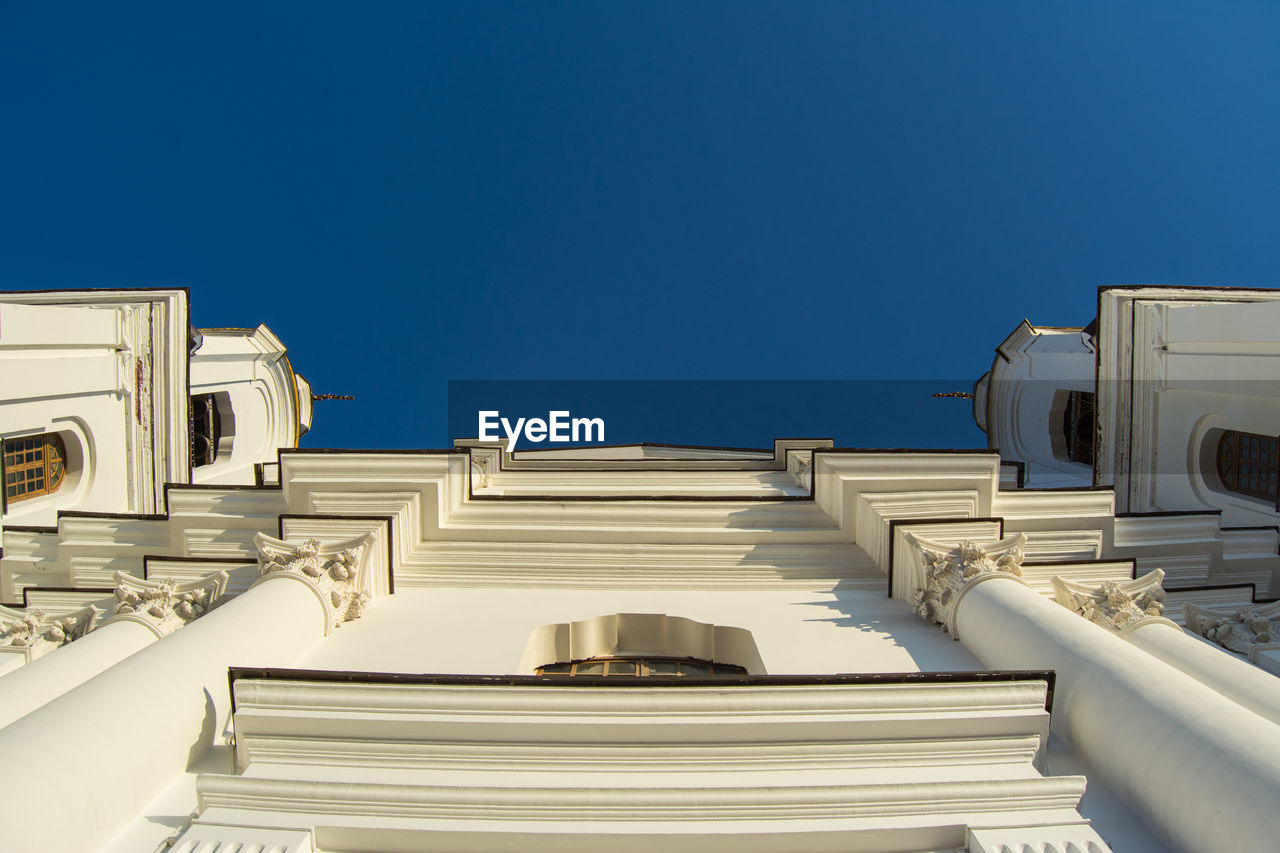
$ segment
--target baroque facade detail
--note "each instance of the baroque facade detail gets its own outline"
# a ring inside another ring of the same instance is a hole
[[[1200,607],[1189,603],[1183,605],[1187,627],[1211,641],[1231,651],[1252,657],[1260,647],[1275,647],[1280,644],[1280,601],[1265,606],[1236,608],[1231,610],[1223,610]]]
[[[1163,615],[1165,593],[1161,585],[1164,575],[1162,570],[1157,569],[1139,578],[1126,582],[1104,581],[1098,585],[1078,583],[1056,575],[1053,580],[1056,602],[1090,621],[1115,633],[1125,634]]]
[[[345,622],[359,618],[371,596],[363,587],[362,565],[369,537],[324,547],[316,538],[295,545],[258,534],[257,538],[259,549],[260,582],[272,576],[291,575],[307,583],[317,594],[326,607],[327,631],[339,627]]]
[[[23,611],[0,606],[0,649],[13,652],[19,652],[28,660],[32,660],[84,636],[93,626],[97,613],[92,607],[86,607],[60,618],[49,618],[42,611],[35,609]]]
[[[114,611],[117,617],[139,622],[152,629],[158,636],[163,637],[203,615],[214,606],[225,590],[229,575],[222,570],[190,581],[179,582],[171,578],[156,580],[140,579],[122,572],[116,572],[115,604]]]
[[[941,550],[937,544],[912,536],[920,551],[925,567],[924,585],[913,593],[909,602],[917,614],[944,627],[955,636],[954,616],[955,606],[965,588],[980,577],[1001,574],[1021,579],[1021,564],[1023,559],[1022,536],[983,546],[972,540],[963,540],[949,550]]]

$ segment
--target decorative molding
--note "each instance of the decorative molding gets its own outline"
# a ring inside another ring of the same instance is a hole
[[[314,849],[311,839],[311,832],[307,830],[268,828],[253,826],[232,826],[200,822],[195,822],[179,835],[169,840],[170,846],[166,848],[171,853],[247,853],[251,851],[263,851],[267,853],[313,853]]]
[[[1099,585],[1069,580],[1058,575],[1052,578],[1056,602],[1086,619],[1121,636],[1125,636],[1143,624],[1164,623],[1177,628],[1177,624],[1163,617],[1165,592],[1161,586],[1165,574],[1162,570],[1156,569],[1137,579],[1122,581],[1104,580]]]
[[[488,488],[491,482],[490,461],[490,457],[472,453],[471,458],[471,465],[479,473],[474,482],[474,488]]]
[[[1280,642],[1280,601],[1262,606],[1245,606],[1228,610],[1203,607],[1187,602],[1182,605],[1186,627],[1228,650],[1245,655],[1254,663],[1258,651],[1264,651]]]
[[[374,534],[326,545],[313,538],[294,544],[258,533],[254,536],[259,552],[260,577],[254,585],[274,577],[287,576],[303,582],[315,593],[325,609],[326,634],[348,621],[359,618],[371,597],[366,569],[368,548]]]
[[[954,614],[961,597],[977,582],[1000,576],[1016,578],[1021,583],[1021,565],[1026,537],[1023,533],[984,545],[966,538],[955,545],[927,540],[907,531],[906,537],[918,550],[925,566],[924,586],[913,590],[909,603],[921,617],[939,624],[956,637]]]
[[[968,829],[965,848],[966,853],[1023,853],[1034,850],[1040,853],[1111,853],[1111,849],[1105,841],[1087,822],[1082,822],[1073,824]]]
[[[61,617],[48,617],[39,609],[19,610],[0,606],[0,652],[12,654],[22,654],[27,663],[83,636],[91,630],[97,617],[97,610],[90,605]]]
[[[172,578],[155,580],[141,579],[119,571],[115,575],[115,617],[107,622],[122,621],[138,622],[151,629],[157,636],[162,638],[203,615],[214,607],[225,591],[229,576],[226,572],[220,570],[196,579],[180,582]]]

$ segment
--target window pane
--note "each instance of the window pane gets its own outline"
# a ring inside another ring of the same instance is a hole
[[[679,673],[679,665],[677,661],[665,660],[654,660],[648,662],[648,667],[650,674],[659,675],[674,675]]]
[[[707,664],[696,662],[683,662],[680,664],[681,672],[686,675],[705,675],[711,673],[711,667]]]
[[[637,675],[637,664],[633,661],[608,661],[608,667],[607,674],[612,675]]]
[[[575,667],[574,673],[579,675],[604,674],[606,664],[602,661],[588,661],[577,664]]]

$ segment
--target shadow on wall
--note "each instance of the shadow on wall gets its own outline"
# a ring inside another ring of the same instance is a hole
[[[986,669],[969,651],[940,627],[922,619],[904,601],[888,598],[887,591],[871,590],[860,584],[842,580],[831,590],[835,600],[818,600],[798,602],[798,606],[822,606],[841,614],[826,618],[804,620],[825,622],[856,630],[863,635],[872,635],[875,642],[906,650],[921,672],[946,671],[970,671]],[[865,641],[871,637],[851,638],[851,642]]]

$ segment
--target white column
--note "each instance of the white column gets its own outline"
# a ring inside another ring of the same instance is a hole
[[[105,625],[83,638],[32,662],[0,678],[0,729],[62,695],[157,640],[155,633],[137,622],[121,622]]]
[[[1161,586],[1165,572],[1156,569],[1139,578],[1120,582],[1084,583],[1059,576],[1054,578],[1055,596],[1058,603],[1181,671],[1229,699],[1275,723],[1280,724],[1280,680],[1209,643],[1193,637],[1172,621],[1162,616],[1165,593]]]
[[[227,673],[229,666],[283,667],[291,665],[330,630],[353,613],[341,599],[353,588],[359,555],[369,538],[321,550],[314,542],[299,549],[262,537],[264,575],[254,587],[184,628],[130,656],[47,705],[0,730],[0,752],[9,767],[23,770],[0,775],[0,800],[6,814],[23,816],[5,825],[4,848],[15,853],[42,853],[49,850],[96,850],[133,819],[151,799],[204,754],[224,730],[229,712]]]
[[[172,579],[156,580],[139,579],[121,572],[116,573],[116,616],[105,624],[63,647],[41,657],[0,679],[0,729],[108,669],[116,663],[204,614],[223,593],[228,579],[226,572],[219,571],[180,584]]]
[[[1235,702],[1274,723],[1280,724],[1280,678],[1256,667],[1187,634],[1175,624],[1161,620],[1142,623],[1123,636],[1127,641],[1162,660]]]
[[[1054,669],[1057,674],[1052,725],[1119,793],[1131,801],[1153,826],[1165,828],[1173,845],[1186,851],[1275,849],[1277,841],[1276,812],[1280,797],[1280,728],[1230,701],[1199,682],[1026,587],[1020,580],[1021,535],[980,548],[969,542],[942,558],[934,548],[949,549],[949,545],[918,540],[930,569],[919,607],[946,626],[990,669]]]

